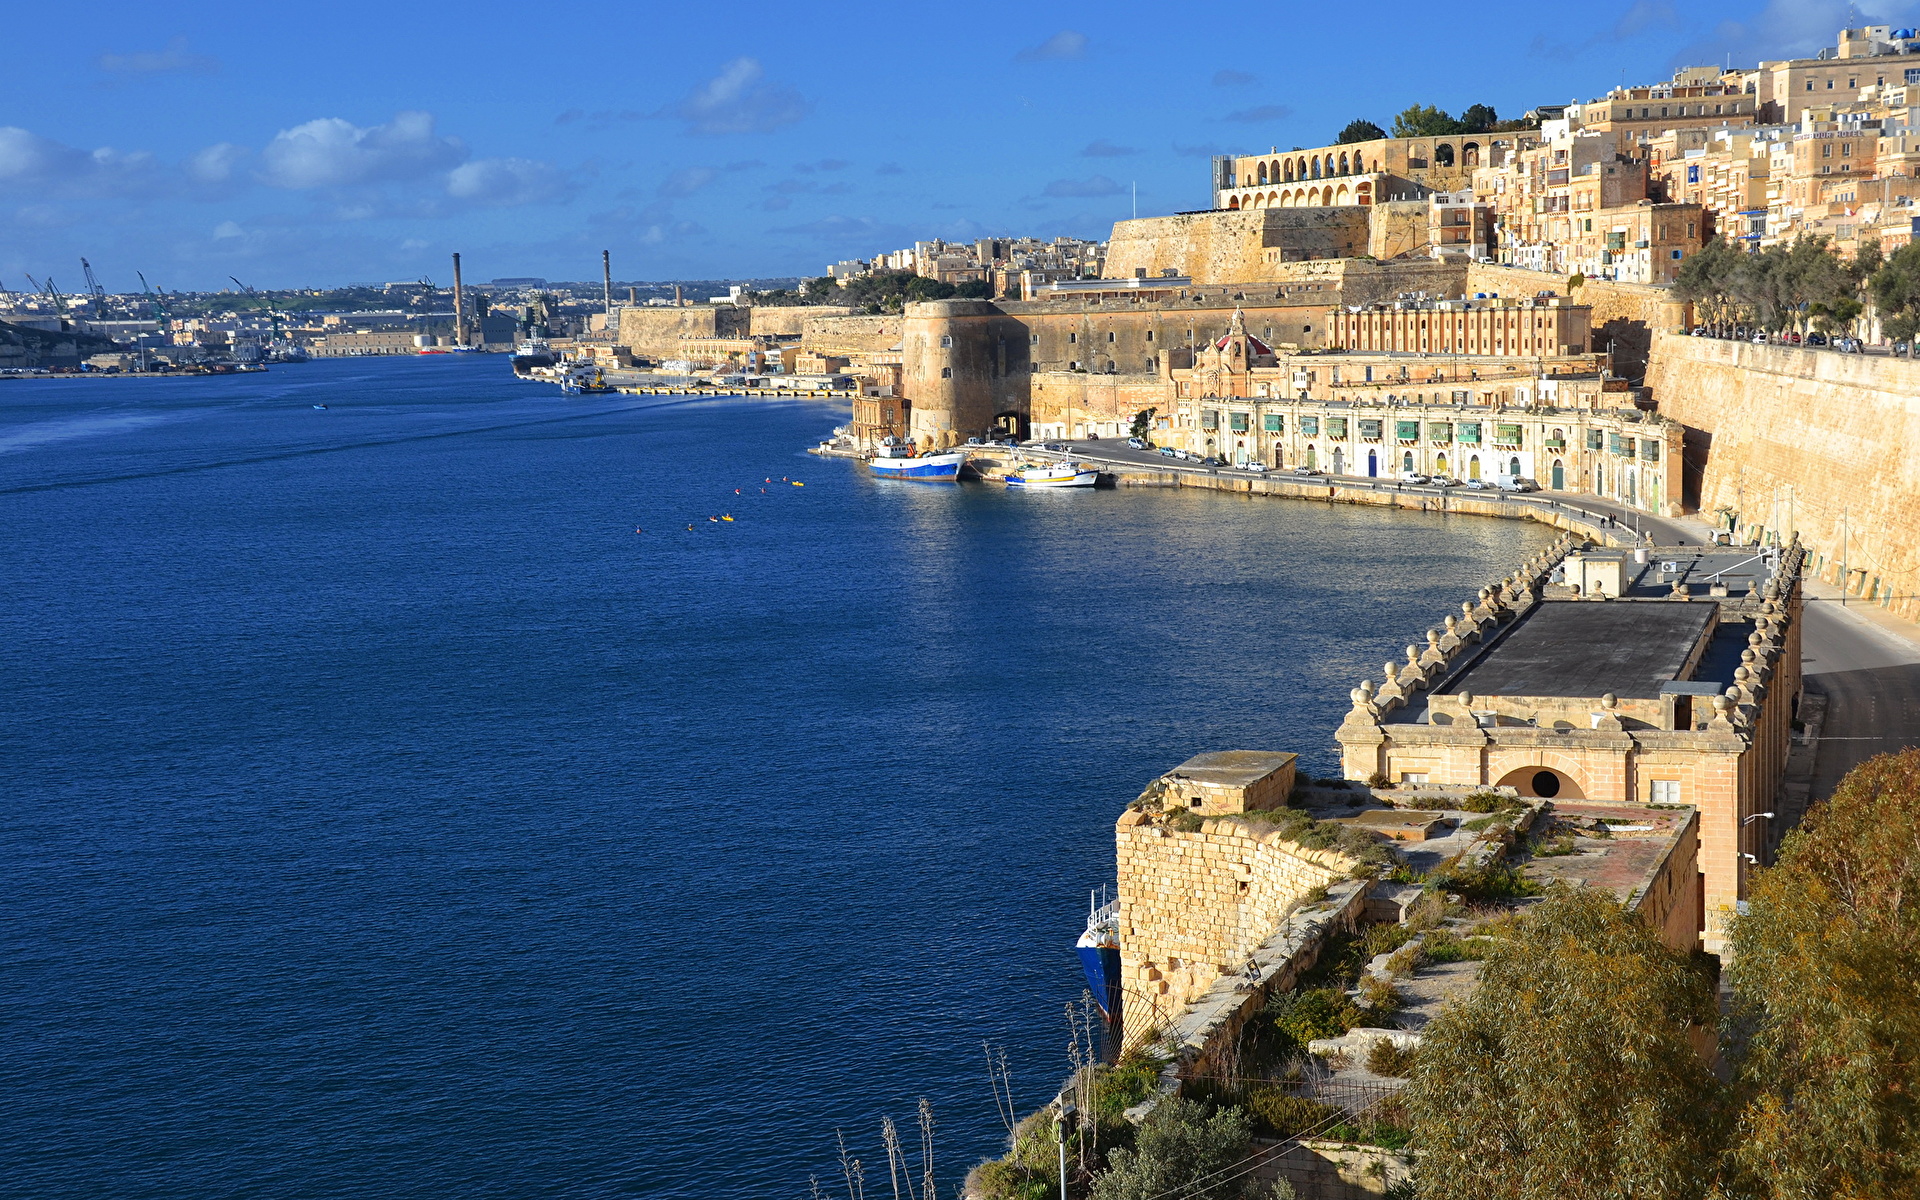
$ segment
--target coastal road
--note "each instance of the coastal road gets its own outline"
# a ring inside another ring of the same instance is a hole
[[[1876,605],[1855,600],[1843,604],[1837,587],[1810,580],[1804,586],[1803,660],[1807,690],[1826,697],[1826,714],[1815,756],[1811,797],[1825,799],[1848,771],[1871,756],[1920,744],[1920,626],[1891,617]],[[1694,519],[1653,517],[1591,494],[1551,497],[1566,508],[1613,517],[1618,525],[1648,534],[1656,546],[1700,545],[1710,540],[1710,526]],[[1064,443],[1073,457],[1112,465],[1202,473],[1210,469],[1104,439]],[[1342,482],[1370,485],[1418,494],[1458,490],[1402,485],[1389,480],[1336,477]],[[1213,472],[1225,476],[1251,477],[1249,473],[1223,467]]]

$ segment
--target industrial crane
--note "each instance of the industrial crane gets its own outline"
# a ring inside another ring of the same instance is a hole
[[[137,275],[149,300],[151,318],[164,326],[169,320],[164,300],[164,290],[156,294],[155,290],[146,281],[143,273],[136,271]]]
[[[106,317],[105,306],[105,291],[98,281],[87,259],[82,256],[81,261],[88,291],[90,307],[95,320],[102,320]]]
[[[63,319],[67,319],[71,315],[63,297],[59,293],[51,276],[47,277],[44,283],[36,282],[30,274],[25,274],[29,282],[34,286],[36,293],[45,295],[56,311]]]
[[[273,307],[270,297],[233,277],[228,277],[247,295],[261,301],[269,318],[273,341],[278,342],[284,340],[282,330],[280,313]]]

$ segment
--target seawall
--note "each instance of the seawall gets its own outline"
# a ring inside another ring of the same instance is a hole
[[[1844,560],[1848,590],[1910,620],[1920,619],[1916,573],[1920,566],[1920,429],[1920,362],[1657,333],[1647,379],[1661,412],[1686,425],[1686,496],[1706,520],[1786,543],[1796,529],[1812,555],[1809,574],[1839,584]]]

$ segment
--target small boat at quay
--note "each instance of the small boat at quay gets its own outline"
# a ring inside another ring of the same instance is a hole
[[[1084,464],[1070,463],[1025,466],[1006,475],[1007,487],[1050,488],[1075,487],[1094,487],[1097,479],[1097,470]]]
[[[1104,1016],[1110,1023],[1118,1019],[1121,1003],[1121,981],[1119,927],[1119,902],[1117,898],[1103,904],[1090,896],[1089,915],[1085,930],[1076,943],[1076,954],[1080,958],[1089,988]]]
[[[966,455],[960,452],[950,452],[922,454],[911,444],[889,437],[878,447],[868,466],[873,475],[881,477],[946,482],[956,481]]]

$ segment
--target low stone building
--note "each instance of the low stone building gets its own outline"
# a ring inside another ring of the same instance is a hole
[[[1485,589],[1408,648],[1405,663],[1386,663],[1384,684],[1362,683],[1337,734],[1348,778],[1415,787],[1509,786],[1525,796],[1650,806],[1686,805],[1700,810],[1708,951],[1720,952],[1727,923],[1769,841],[1762,820],[1776,811],[1801,684],[1801,549],[1795,544],[1781,551],[1685,547],[1618,553],[1542,554],[1494,588]]]

